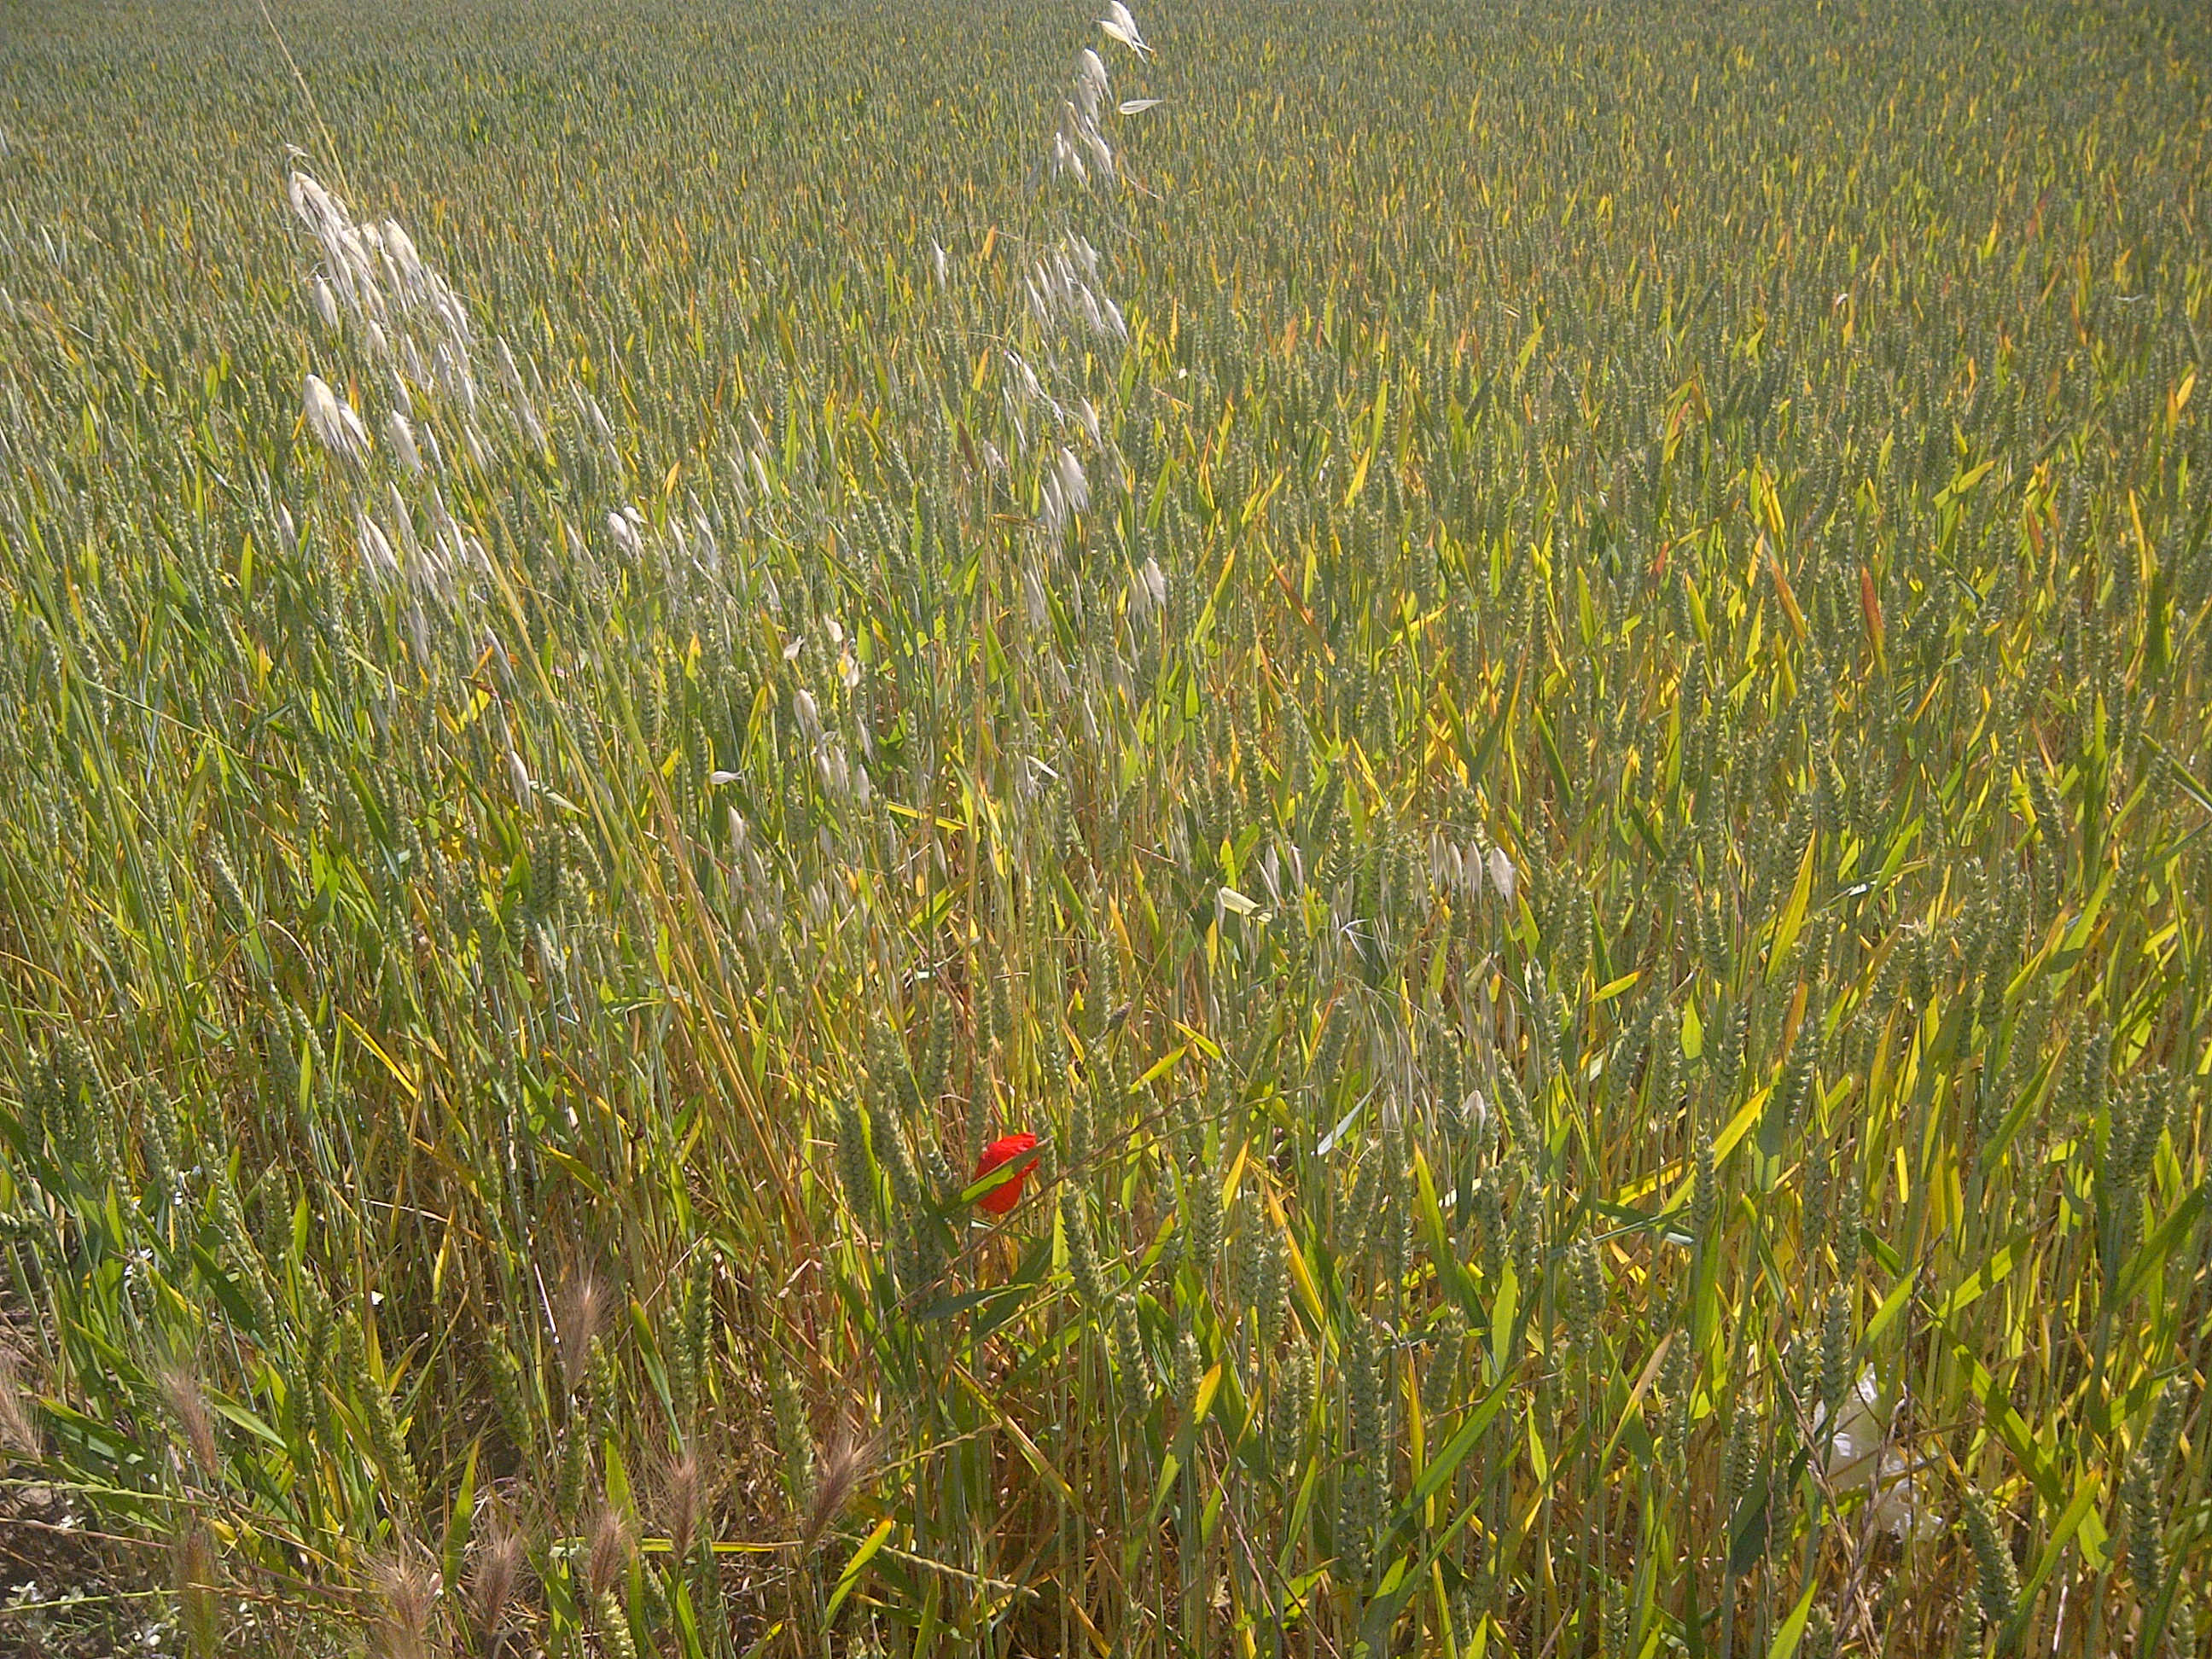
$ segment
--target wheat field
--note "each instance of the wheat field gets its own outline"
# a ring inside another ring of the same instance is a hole
[[[2203,356],[2212,320],[2212,43],[2198,7],[2160,2],[1212,0],[1170,7],[660,0],[0,0],[0,1653],[434,1656],[1676,1656],[2204,1655],[2212,1635],[2205,1377],[2211,1358],[2212,523]]]

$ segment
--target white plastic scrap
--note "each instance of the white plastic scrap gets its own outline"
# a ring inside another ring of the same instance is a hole
[[[1880,1412],[1880,1393],[1873,1367],[1864,1369],[1838,1410],[1824,1460],[1827,1478],[1838,1489],[1862,1486],[1869,1493],[1871,1522],[1899,1540],[1909,1540],[1920,1534],[1928,1521],[1920,1506],[1912,1461],[1890,1437],[1887,1423]],[[1815,1414],[1816,1431],[1825,1425],[1826,1407]]]

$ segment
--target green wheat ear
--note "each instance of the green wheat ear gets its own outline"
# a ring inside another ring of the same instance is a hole
[[[1984,1621],[2001,1632],[2009,1632],[2018,1616],[2021,1585],[2007,1534],[2008,1528],[1989,1498],[1978,1489],[1970,1489],[1966,1498],[1966,1523],[1977,1567],[1979,1604]]]

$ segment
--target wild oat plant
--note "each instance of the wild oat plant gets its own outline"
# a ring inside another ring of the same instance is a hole
[[[2206,1204],[2212,558],[2203,354],[2212,308],[2212,94],[2202,16],[2184,5],[1286,3],[1129,9],[433,0],[397,6],[0,4],[0,1650],[175,1654],[1441,1656],[2185,1655],[2205,1651],[2212,1208]]]

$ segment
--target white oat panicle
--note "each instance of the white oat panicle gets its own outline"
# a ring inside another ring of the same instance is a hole
[[[1109,0],[1105,16],[1098,20],[1098,27],[1109,38],[1124,46],[1141,58],[1150,57],[1152,49],[1143,39],[1135,20],[1123,0]]]
[[[1501,847],[1493,844],[1489,851],[1487,863],[1490,878],[1500,898],[1510,907],[1514,901],[1517,883],[1516,871],[1510,859]]]
[[[370,441],[364,423],[348,403],[337,398],[327,383],[313,374],[308,374],[303,383],[303,413],[307,424],[325,450],[356,466],[365,464],[370,451]]]
[[[386,431],[393,450],[408,472],[418,475],[423,471],[422,458],[415,441],[414,428],[405,415],[399,410],[394,409],[387,413]]]

